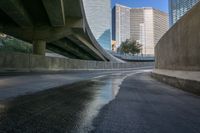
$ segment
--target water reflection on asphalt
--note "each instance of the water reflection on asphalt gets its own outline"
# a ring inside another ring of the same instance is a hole
[[[75,130],[75,132],[82,133],[83,131],[83,133],[91,131],[93,129],[92,125],[92,121],[97,115],[99,111],[104,105],[108,103],[112,100],[114,99],[118,92],[120,87],[119,87],[122,82],[127,75],[125,74],[116,74],[108,77],[97,79],[92,80],[92,81],[94,84],[90,87],[87,89],[95,90],[93,94],[93,96],[91,100],[86,103],[85,108],[80,114],[80,118],[79,125],[78,129]]]
[[[82,132],[88,132],[93,129],[92,125],[92,121],[97,115],[100,109],[106,104],[113,99],[114,99],[118,92],[120,87],[121,82],[131,73],[127,72],[125,73],[118,73],[107,76],[98,77],[90,81],[83,82],[73,85],[49,90],[41,92],[31,95],[19,97],[9,101],[1,102],[1,104],[4,108],[0,110],[0,132],[13,132],[17,133],[26,132],[40,132],[57,133],[70,132],[74,133],[75,132],[81,133]]]

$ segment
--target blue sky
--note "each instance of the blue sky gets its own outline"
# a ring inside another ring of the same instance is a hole
[[[112,5],[114,6],[116,3],[124,5],[130,7],[152,7],[168,13],[168,0],[112,0]]]

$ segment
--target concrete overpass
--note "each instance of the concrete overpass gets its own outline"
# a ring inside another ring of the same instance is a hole
[[[75,59],[93,60],[102,61],[116,61],[113,57],[104,50],[98,43],[94,37],[90,29],[86,19],[84,8],[82,0],[20,0],[0,0],[0,19],[1,17],[0,26],[0,32],[7,34],[31,43],[33,44],[33,48],[34,54],[43,55],[45,54],[45,48],[65,56]]]

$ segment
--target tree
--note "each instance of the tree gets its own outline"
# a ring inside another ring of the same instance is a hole
[[[127,41],[122,42],[120,46],[117,51],[121,53],[128,54],[134,54],[132,55],[140,53],[142,45],[138,43],[135,41],[133,41],[129,39],[125,40]]]
[[[29,43],[16,39],[12,37],[7,37],[3,38],[0,38],[0,51],[9,52],[18,52],[27,53],[31,53],[32,51],[32,45]]]

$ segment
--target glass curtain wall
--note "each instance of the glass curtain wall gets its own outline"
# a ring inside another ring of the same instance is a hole
[[[177,22],[187,11],[191,9],[194,5],[200,1],[200,0],[169,0],[169,7],[170,25],[171,26]]]

